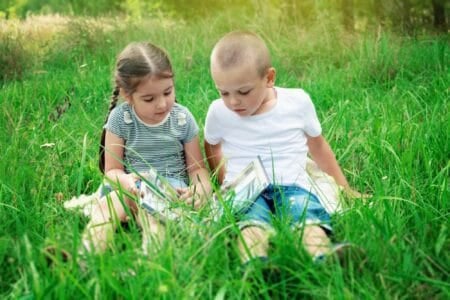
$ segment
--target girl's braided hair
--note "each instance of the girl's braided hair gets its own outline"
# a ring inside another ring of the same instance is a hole
[[[144,80],[152,77],[161,78],[173,78],[173,73],[171,64],[167,53],[162,49],[150,43],[131,43],[120,53],[117,59],[114,75],[114,79],[115,87],[113,91],[105,123],[107,123],[110,113],[116,106],[121,92],[127,95],[132,95],[140,83]],[[103,127],[99,150],[99,168],[103,174],[105,170],[105,143],[106,129]]]

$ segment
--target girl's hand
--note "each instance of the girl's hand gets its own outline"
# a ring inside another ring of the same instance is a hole
[[[176,190],[179,195],[179,199],[183,201],[187,204],[192,206],[193,208],[198,209],[203,203],[203,201],[201,195],[200,195],[194,191],[192,191],[192,188],[177,188]]]
[[[139,191],[138,187],[137,187],[136,183],[139,179],[139,177],[137,174],[131,173],[129,174],[123,174],[120,178],[121,185],[129,192],[134,195],[138,195]]]

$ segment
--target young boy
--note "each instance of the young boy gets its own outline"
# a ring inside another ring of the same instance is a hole
[[[331,243],[326,232],[331,230],[329,216],[320,203],[316,195],[310,193],[311,186],[307,179],[305,168],[308,151],[320,168],[335,179],[336,183],[349,191],[352,191],[329,145],[321,133],[321,127],[313,104],[307,93],[300,89],[290,89],[274,87],[276,70],[272,67],[268,48],[262,39],[250,32],[232,32],[227,34],[218,41],[211,54],[211,74],[221,97],[210,105],[206,118],[205,131],[205,149],[211,170],[217,171],[220,184],[230,181],[258,155],[262,158],[263,164],[271,178],[272,183],[242,217],[240,224],[243,241],[239,242],[240,257],[244,264],[254,258],[267,259],[269,230],[273,216],[281,217],[287,213],[291,227],[297,228],[303,225],[302,241],[307,251],[316,261],[341,249],[343,244],[336,246]]]

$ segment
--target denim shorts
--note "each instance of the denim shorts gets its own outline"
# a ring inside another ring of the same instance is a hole
[[[287,186],[273,185],[269,185],[261,194],[247,211],[243,213],[240,224],[241,228],[247,226],[253,225],[265,227],[268,225],[272,226],[275,220],[286,222],[292,227],[302,226],[304,224],[316,224],[331,232],[330,217],[322,205],[321,205],[317,196],[298,186],[293,185]]]

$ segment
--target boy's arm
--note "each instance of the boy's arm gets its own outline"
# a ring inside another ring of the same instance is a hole
[[[225,173],[225,167],[222,161],[223,156],[222,153],[221,149],[221,145],[220,143],[215,145],[209,144],[205,139],[204,144],[204,146],[207,159],[209,167],[210,167],[211,171],[216,173],[219,184],[222,184],[224,179]]]
[[[337,184],[343,187],[343,190],[346,195],[352,198],[367,198],[372,196],[366,194],[362,194],[359,192],[351,188],[336,159],[334,153],[325,138],[321,134],[317,137],[311,137],[307,136],[307,144],[309,148],[309,152],[313,159],[317,164],[321,170],[325,172],[334,178]]]
[[[326,140],[322,135],[315,137],[311,137],[307,136],[307,143],[309,150],[310,154],[319,167],[323,171],[334,178],[337,184],[341,186],[345,189],[350,189],[349,184],[338,163],[332,150],[330,146]]]

